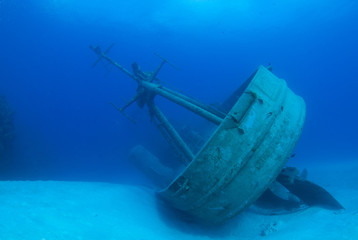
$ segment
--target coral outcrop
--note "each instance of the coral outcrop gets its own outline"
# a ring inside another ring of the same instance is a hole
[[[14,112],[11,110],[5,97],[4,96],[0,96],[0,155],[2,155],[8,151],[10,147],[15,136],[13,121]]]

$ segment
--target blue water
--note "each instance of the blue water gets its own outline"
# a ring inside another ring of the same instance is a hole
[[[92,70],[91,65],[97,58],[89,48],[90,44],[99,45],[104,49],[111,44],[115,44],[109,55],[128,69],[134,60],[146,71],[154,70],[161,60],[152,53],[157,52],[179,67],[180,72],[166,64],[158,76],[168,86],[182,91],[208,104],[219,104],[260,65],[272,64],[275,75],[285,79],[292,90],[306,100],[307,116],[302,136],[295,150],[295,160],[302,165],[312,160],[341,161],[348,157],[358,157],[358,117],[357,82],[358,70],[358,31],[357,2],[352,0],[304,1],[250,1],[178,0],[174,1],[112,0],[75,1],[65,0],[21,1],[0,0],[0,95],[4,95],[15,112],[14,121],[16,132],[13,156],[2,160],[0,179],[40,179],[110,181],[119,182],[139,177],[138,173],[127,160],[129,149],[138,143],[158,152],[164,142],[145,112],[134,105],[126,112],[138,122],[135,126],[109,104],[124,105],[122,98],[129,100],[134,94],[136,87],[134,81],[113,67],[100,63]],[[176,113],[168,102],[160,100],[160,105],[169,116],[178,117],[177,121],[192,116],[184,112]]]

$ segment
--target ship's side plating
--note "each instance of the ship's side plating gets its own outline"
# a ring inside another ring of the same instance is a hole
[[[216,223],[221,222],[236,215],[246,208],[260,196],[278,175],[290,156],[300,136],[305,118],[305,104],[302,98],[294,94],[287,86],[285,81],[277,77],[264,67],[260,66],[245,90],[213,134],[187,167],[168,187],[158,192],[159,196],[175,207],[188,213],[202,221],[209,223]]]

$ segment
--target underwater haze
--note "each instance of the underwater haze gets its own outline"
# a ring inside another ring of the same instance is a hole
[[[306,239],[345,240],[358,239],[358,95],[358,0],[150,0],[0,0],[0,239],[49,240],[53,239],[198,240],[218,239],[223,240],[269,240]],[[208,108],[220,110],[211,120],[219,125],[236,100],[227,101],[233,92],[238,96],[242,93],[240,102],[224,121],[212,141],[207,141],[217,125],[157,95],[154,101],[190,148],[166,141],[171,129],[168,125],[163,138],[158,121],[160,114],[151,108],[152,92],[142,90],[133,79],[121,71],[121,67],[128,69],[139,83],[149,85],[151,81],[197,100]],[[301,130],[302,111],[298,100],[286,92],[272,102],[254,88],[281,89],[264,81],[278,81],[269,72],[286,81],[288,88],[305,100],[306,112],[302,134],[293,152],[288,152]],[[122,114],[119,110],[138,93],[142,95]],[[118,64],[112,64],[97,57],[101,50]],[[247,81],[258,68],[257,77],[245,92]],[[166,61],[155,79],[152,74],[162,62],[164,57]],[[250,102],[242,118],[237,115]],[[276,127],[287,123],[287,128],[281,130]],[[281,98],[288,101],[278,103]]]
[[[135,94],[136,88],[135,82],[116,68],[103,62],[98,63],[95,68],[90,68],[97,58],[88,45],[100,46],[103,51],[113,43],[113,47],[108,55],[130,70],[132,62],[137,62],[144,71],[154,71],[161,61],[154,53],[158,53],[180,69],[178,70],[166,64],[158,75],[164,85],[184,93],[208,104],[217,105],[221,103],[261,65],[271,65],[275,75],[286,80],[290,89],[305,100],[307,108],[306,119],[302,135],[289,164],[304,166],[314,159],[322,162],[358,158],[358,101],[357,97],[358,83],[358,2],[353,0],[314,0],[292,1],[274,0],[270,1],[254,0],[173,0],[169,1],[119,0],[72,1],[68,0],[36,0],[30,1],[0,0],[0,95],[4,96],[14,113],[15,136],[10,154],[1,157],[0,174],[2,180],[67,180],[125,182],[141,181],[141,176],[128,161],[128,153],[138,143],[158,153],[164,141],[147,115],[147,110],[140,109],[135,103],[125,112],[138,123],[134,124],[117,111],[110,103],[121,106]],[[170,119],[177,122],[193,117],[191,113],[180,110],[167,101],[158,98],[158,102]]]

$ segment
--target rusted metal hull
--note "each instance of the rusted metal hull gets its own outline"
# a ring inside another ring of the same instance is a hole
[[[290,156],[300,136],[305,118],[305,104],[301,97],[294,94],[287,86],[285,81],[274,76],[269,70],[261,66],[254,75],[246,88],[214,133],[188,166],[168,187],[158,192],[159,196],[176,208],[184,211],[202,221],[210,224],[219,223],[236,215],[246,208],[260,196],[278,175]]]

